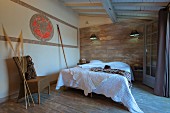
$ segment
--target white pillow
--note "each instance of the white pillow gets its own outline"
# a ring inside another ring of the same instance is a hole
[[[111,67],[113,66],[114,67],[129,67],[129,65],[123,62],[121,62],[115,61],[117,62],[112,62],[108,63],[112,66]]]
[[[91,64],[95,64],[104,63],[102,61],[98,60],[91,60],[90,62]]]

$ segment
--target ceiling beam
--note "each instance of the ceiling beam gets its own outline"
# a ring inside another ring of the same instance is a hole
[[[133,16],[121,15],[116,16],[121,19],[140,19],[153,20],[157,19],[157,17],[147,16]]]
[[[103,9],[72,9],[78,12],[107,12]]]
[[[153,20],[157,19],[157,17],[153,16],[139,16],[125,15],[118,15],[117,18],[120,19],[140,19]],[[88,13],[84,14],[86,13],[82,13],[78,15],[83,16],[96,17],[108,17],[108,18],[110,17],[106,14],[86,14]]]
[[[102,3],[104,8],[106,11],[108,15],[114,24],[114,22],[117,22],[117,18],[115,13],[114,10],[114,9],[110,0],[101,0]]]
[[[166,6],[168,2],[112,2],[112,5],[115,6],[160,6],[158,7],[162,6]]]
[[[158,13],[158,10],[115,10],[115,12],[122,13],[136,13],[134,12],[139,13]]]
[[[163,6],[167,6],[168,2],[112,2],[112,5],[115,6],[160,6],[158,7]],[[74,7],[79,6],[102,6],[102,3],[98,2],[90,2],[92,3],[88,2],[69,2],[65,3],[65,6],[71,6],[73,7],[76,6]]]
[[[116,13],[131,13],[144,14],[158,14],[158,11],[156,10],[115,10]],[[107,12],[103,9],[74,9],[72,10],[76,11],[80,13],[85,12]]]
[[[108,17],[108,18],[110,17],[106,14],[89,14],[85,13],[81,13],[78,15],[83,16],[96,17]]]
[[[157,15],[158,13],[158,11],[150,10],[117,10],[114,12],[119,13],[126,13],[139,14],[146,14]]]
[[[78,2],[80,3],[76,2],[78,3],[66,3],[63,5],[68,6],[74,7],[79,6],[102,6],[102,3],[98,2],[80,2],[82,3]]]

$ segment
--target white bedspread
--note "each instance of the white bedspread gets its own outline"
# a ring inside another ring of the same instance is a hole
[[[79,67],[74,67],[76,68],[65,69],[61,71],[59,75],[58,80],[56,87],[57,91],[62,86],[67,86],[84,90],[84,94],[86,95],[89,93],[94,92],[98,94],[103,94],[107,97],[111,97],[112,99],[113,100],[117,102],[121,102],[128,108],[130,112],[135,113],[143,113],[138,106],[134,98],[131,93],[131,91],[129,88],[127,79],[123,76],[122,76],[115,74],[111,74],[105,73],[88,71],[90,70],[88,68],[84,69]]]

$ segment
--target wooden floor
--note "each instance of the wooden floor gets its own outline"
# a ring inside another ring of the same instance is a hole
[[[119,103],[117,103],[106,97],[102,95],[93,94],[93,97],[88,96],[84,96],[83,91],[75,89],[69,88],[64,90],[56,91],[55,89],[55,85],[52,85],[51,90],[52,90],[50,95],[47,94],[47,90],[42,93],[41,96],[41,103],[39,106],[37,103],[34,108],[33,106],[29,107],[26,111],[25,106],[24,99],[20,100],[18,104],[16,101],[16,98],[12,98],[8,101],[0,104],[0,113],[129,113],[129,112],[126,107]],[[140,108],[146,113],[170,113],[170,99],[166,98],[158,97],[152,94],[152,89],[149,88],[145,86],[136,84],[132,89],[132,93],[134,96]],[[35,103],[39,102],[37,100],[37,94],[33,95],[35,102]],[[153,102],[150,101],[154,101],[155,99],[155,103]]]

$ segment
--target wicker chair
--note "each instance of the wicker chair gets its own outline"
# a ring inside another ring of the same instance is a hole
[[[40,104],[40,92],[47,87],[48,87],[48,94],[50,94],[50,85],[49,78],[46,76],[38,76],[34,79],[27,80],[27,83],[29,87],[31,94],[36,93],[38,93],[38,104]],[[17,101],[22,98],[25,97],[24,82],[24,78],[22,72],[21,63],[18,57],[13,57],[13,59],[15,62],[18,69],[18,70],[20,77],[20,86],[19,93]],[[23,65],[25,72],[23,73],[25,73],[27,69],[25,69],[26,68],[28,67],[26,66],[24,66]],[[26,59],[26,56],[25,56],[21,59]],[[27,64],[27,62],[24,63]]]

